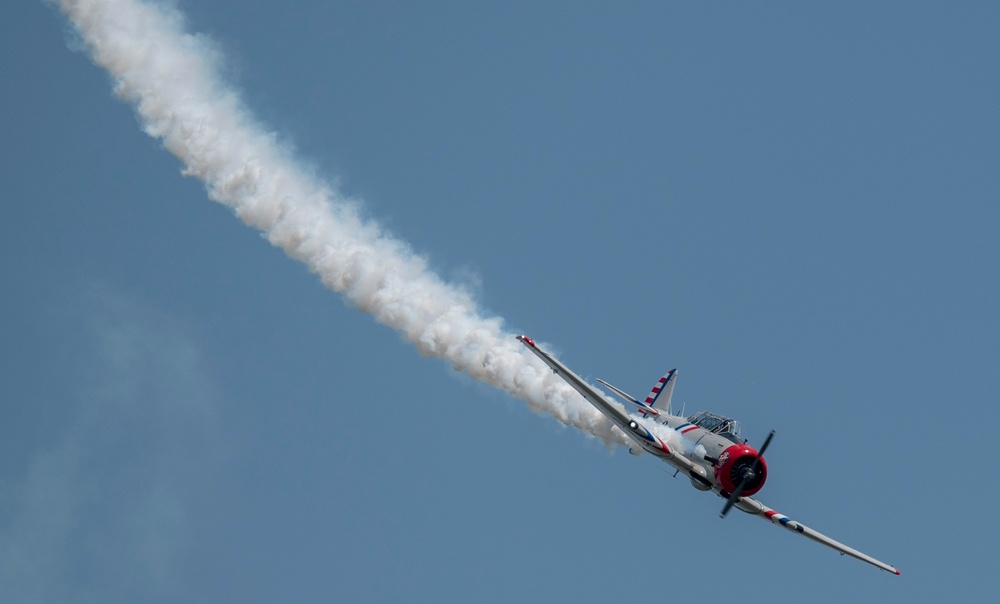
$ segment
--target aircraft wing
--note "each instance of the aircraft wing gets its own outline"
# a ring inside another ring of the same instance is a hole
[[[631,431],[628,426],[632,419],[628,414],[616,405],[607,400],[598,390],[586,382],[559,361],[537,346],[531,338],[521,335],[516,338],[526,345],[529,349],[552,369],[555,373],[561,377],[613,423],[627,433]]]
[[[651,432],[639,421],[625,412],[622,408],[606,399],[602,393],[582,379],[559,361],[538,347],[531,338],[521,335],[516,338],[543,361],[589,402],[639,446],[674,466],[692,474],[695,479],[704,482],[704,470],[700,470],[693,462],[673,449]]]
[[[760,502],[750,497],[743,497],[734,505],[743,511],[760,516],[776,525],[781,526],[794,533],[800,534],[840,552],[843,555],[848,555],[899,576],[901,572],[896,568],[854,549],[779,513]]]

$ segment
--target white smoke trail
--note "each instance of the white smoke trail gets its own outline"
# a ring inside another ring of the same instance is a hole
[[[247,224],[263,231],[271,243],[305,264],[329,287],[413,343],[422,354],[445,359],[452,367],[526,401],[533,408],[611,443],[625,443],[623,436],[561,379],[555,376],[503,329],[501,318],[481,316],[469,292],[444,282],[429,270],[424,260],[372,222],[361,219],[354,205],[304,170],[247,111],[236,93],[221,80],[215,67],[215,52],[206,39],[184,32],[182,15],[172,7],[133,0],[55,0],[78,31],[94,62],[112,75],[117,96],[134,106],[146,133],[158,139],[184,164],[184,173],[204,182],[210,198],[231,208]]]

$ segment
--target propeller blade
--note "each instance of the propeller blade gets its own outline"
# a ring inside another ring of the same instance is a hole
[[[771,430],[768,436],[765,440],[762,446],[758,452],[758,458],[763,456],[763,455],[770,443],[775,434],[775,430]]]
[[[758,453],[751,465],[749,472],[744,474],[744,477],[750,476],[751,477],[755,475],[759,462],[770,443],[776,431],[771,430],[768,436],[765,440],[762,446],[758,451]],[[742,493],[742,487],[745,481],[741,481],[737,492]]]
[[[754,459],[748,471],[744,473],[734,492],[728,498],[720,514],[720,518],[724,518],[735,504],[737,500],[741,499],[746,482],[756,475],[756,471],[760,460],[775,434],[775,430],[771,430]]]
[[[745,475],[741,480],[735,491],[730,496],[727,500],[720,514],[720,518],[725,518],[729,511],[740,497],[747,478]]]

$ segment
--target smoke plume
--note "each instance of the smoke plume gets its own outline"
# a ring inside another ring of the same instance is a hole
[[[253,119],[236,92],[219,78],[215,50],[209,40],[186,32],[181,14],[172,7],[133,0],[56,0],[61,10],[73,24],[93,62],[111,74],[117,96],[134,107],[145,132],[158,140],[184,164],[183,173],[203,181],[210,198],[231,208],[243,222],[263,232],[269,241],[289,256],[306,264],[328,287],[414,344],[421,354],[446,360],[454,368],[523,400],[533,408],[610,443],[623,443],[624,436],[557,376],[553,375],[503,328],[501,318],[482,316],[472,296],[462,288],[446,282],[429,270],[426,261],[371,220],[362,219],[355,204],[318,179],[278,143],[276,136]]]

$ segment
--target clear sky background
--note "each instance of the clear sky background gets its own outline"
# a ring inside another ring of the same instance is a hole
[[[696,491],[650,457],[632,459],[430,359],[339,297],[209,198],[110,92],[110,79],[68,40],[66,22],[51,6],[31,0],[9,3],[0,22],[0,278],[0,600],[13,602],[538,601],[608,602],[613,600],[795,602],[991,600],[997,555],[997,413],[1000,189],[999,9],[995,3],[508,2],[502,3],[180,1],[192,29],[212,36],[227,56],[226,73],[254,111],[323,176],[366,203],[367,213],[423,254],[441,275],[475,289],[483,307],[505,318],[509,328],[549,342],[575,371],[642,395],[667,368],[681,369],[674,402],[737,417],[753,444],[776,428],[762,502],[902,570],[899,579],[741,513],[718,519],[722,500]]]

